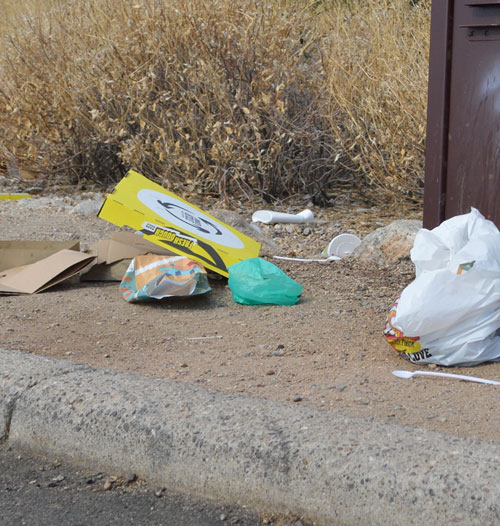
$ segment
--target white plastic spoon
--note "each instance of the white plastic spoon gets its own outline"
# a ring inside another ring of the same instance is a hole
[[[427,376],[431,376],[452,378],[467,381],[490,384],[496,385],[500,385],[500,382],[492,380],[477,377],[445,373],[426,371],[412,371],[397,370],[392,373],[399,378],[409,379],[416,375]]]

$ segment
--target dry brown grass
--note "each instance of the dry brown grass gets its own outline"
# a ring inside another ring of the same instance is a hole
[[[336,122],[337,137],[351,161],[351,165],[358,173],[366,175],[369,184],[389,195],[421,201],[423,191],[425,127],[427,100],[428,52],[429,41],[430,1],[423,1],[413,8],[408,2],[387,0],[351,0],[348,13],[344,8],[331,6],[325,13],[323,22],[336,29],[329,32],[326,42],[328,60],[327,67],[332,108],[330,113]]]
[[[0,92],[0,166],[16,165],[50,176],[63,173],[71,182],[91,179],[106,185],[118,180],[131,166],[179,193],[217,194],[226,197],[258,195],[268,200],[298,194],[310,194],[319,205],[345,189],[388,188],[393,194],[417,197],[422,176],[427,60],[428,7],[410,9],[408,3],[372,0],[368,3],[325,2],[240,0],[137,0],[90,0],[82,2],[32,0],[24,18],[12,18],[0,28],[0,35],[5,35],[0,55],[0,65],[4,77]],[[0,0],[15,13],[13,1]]]

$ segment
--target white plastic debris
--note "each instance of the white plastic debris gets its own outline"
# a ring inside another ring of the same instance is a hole
[[[297,214],[291,214],[266,210],[260,210],[253,213],[252,218],[252,222],[261,222],[266,224],[283,223],[296,223],[296,224],[313,222],[314,216],[311,210],[307,209]]]

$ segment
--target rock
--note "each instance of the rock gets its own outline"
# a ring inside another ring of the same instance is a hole
[[[262,244],[261,252],[260,256],[269,255],[279,255],[280,247],[275,242],[264,236],[260,228],[257,224],[251,223],[246,220],[237,212],[220,209],[210,210],[210,214],[225,223]]]
[[[294,401],[292,402],[299,402],[303,400],[303,398],[299,395],[294,395],[292,400]]]
[[[137,481],[138,478],[136,474],[134,473],[129,475],[128,475],[124,482],[129,485]]]
[[[26,199],[15,201],[19,207],[22,207],[27,210],[40,210],[38,209],[48,210],[57,208],[63,211],[71,208],[63,199],[52,197],[40,197],[36,198]]]
[[[37,186],[32,186],[27,189],[27,193],[32,194],[30,195],[35,195],[39,194],[43,191],[43,187]]]
[[[103,203],[102,200],[97,200],[94,199],[90,200],[85,200],[80,202],[73,208],[72,212],[88,216],[98,213]]]
[[[375,230],[366,236],[362,241],[360,246],[353,252],[352,257],[362,260],[367,260],[382,264],[387,263],[393,263],[402,258],[409,256],[416,234],[422,227],[422,222],[418,220],[397,220],[389,225]]]
[[[8,175],[14,179],[18,179],[20,176],[19,169],[16,163],[11,162],[7,162],[7,171]]]

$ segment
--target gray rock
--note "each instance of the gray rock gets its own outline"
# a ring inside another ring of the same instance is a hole
[[[79,203],[73,208],[72,212],[80,214],[87,216],[94,215],[98,213],[104,201],[95,199],[85,200]]]
[[[19,170],[19,169],[16,163],[8,162],[7,163],[7,172],[10,177],[17,179],[20,177]]]
[[[13,203],[20,207],[22,207],[27,210],[50,209],[55,209],[64,210],[70,208],[70,207],[65,200],[60,198],[54,197],[40,197],[15,201]]]
[[[261,255],[278,255],[280,251],[280,247],[275,242],[264,236],[259,226],[246,220],[237,212],[220,209],[210,210],[210,214],[217,218],[219,220],[234,228],[262,244]]]
[[[378,263],[392,263],[404,257],[408,257],[413,246],[414,240],[417,233],[422,227],[422,222],[418,220],[397,220],[389,225],[375,230],[369,234],[363,239],[361,245],[353,252],[352,257],[362,260],[369,260]]]

